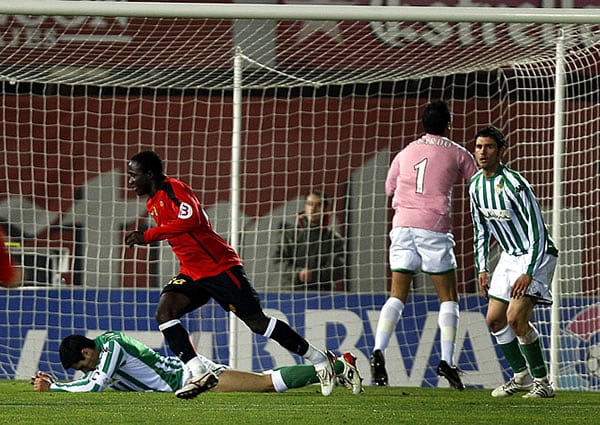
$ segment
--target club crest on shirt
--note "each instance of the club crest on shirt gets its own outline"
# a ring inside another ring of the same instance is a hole
[[[495,186],[495,191],[496,195],[500,195],[503,191],[503,183],[501,182]]]
[[[159,216],[159,211],[155,205],[151,207],[153,208],[152,209],[151,212],[150,212],[152,216],[157,217]],[[164,208],[165,205],[163,200],[160,200],[158,204],[158,205],[160,208]]]

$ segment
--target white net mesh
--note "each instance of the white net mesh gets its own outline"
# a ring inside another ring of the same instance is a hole
[[[598,185],[598,27],[589,25],[312,21],[170,19],[2,15],[0,21],[2,144],[0,218],[7,229],[15,258],[24,265],[26,286],[0,299],[0,378],[26,378],[38,368],[64,376],[56,353],[59,341],[71,332],[93,334],[110,329],[128,331],[166,350],[153,318],[160,288],[178,269],[167,243],[127,250],[122,242],[126,231],[151,225],[142,202],[126,187],[126,160],[140,150],[155,149],[164,159],[167,173],[192,185],[220,234],[230,240],[234,47],[241,51],[242,93],[240,204],[240,254],[268,312],[286,320],[314,343],[339,352],[354,351],[368,380],[367,366],[379,310],[388,295],[387,235],[391,212],[382,186],[391,156],[422,133],[419,120],[423,105],[430,100],[447,99],[453,111],[453,139],[472,150],[472,137],[479,128],[492,123],[503,129],[509,142],[506,162],[529,178],[551,223],[553,188],[555,50],[560,28],[566,31],[565,117],[562,180],[560,295],[560,387],[571,389],[598,389],[598,288],[600,240],[596,211],[600,203]],[[324,190],[332,200],[332,225],[346,240],[347,278],[328,292],[292,291],[283,284],[273,255],[282,222],[293,222],[308,190]],[[465,187],[458,187],[453,204],[462,310],[457,359],[467,385],[493,387],[509,377],[507,366],[484,325],[485,300],[476,294],[472,249],[472,234]],[[427,278],[420,275],[387,354],[391,385],[441,385],[434,368],[439,358],[436,296]],[[229,357],[226,315],[213,303],[190,315],[186,322],[201,352],[225,363]],[[244,327],[238,338],[238,367],[259,370],[298,361],[271,341],[252,336]],[[550,309],[539,309],[536,318],[549,348]]]

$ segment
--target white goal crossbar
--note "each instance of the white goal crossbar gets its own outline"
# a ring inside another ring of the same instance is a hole
[[[368,7],[348,5],[305,5],[289,4],[285,5],[157,2],[73,1],[50,0],[41,2],[36,0],[10,1],[0,1],[0,14],[56,15],[65,16],[85,15],[90,16],[127,17],[233,19],[314,20],[391,21],[462,22],[517,23],[594,24],[600,23],[600,10],[590,9],[546,8],[520,8],[498,7],[491,8],[471,7],[372,6]]]

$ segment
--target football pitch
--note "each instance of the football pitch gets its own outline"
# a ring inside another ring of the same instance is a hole
[[[600,392],[558,392],[555,399],[523,399],[519,396],[497,399],[490,396],[490,390],[470,389],[461,392],[443,388],[366,387],[363,394],[355,396],[339,386],[330,397],[322,397],[317,385],[278,394],[235,393],[205,393],[192,400],[180,400],[170,393],[126,393],[107,391],[100,393],[35,393],[27,381],[0,381],[0,423],[13,425],[50,424],[104,425],[157,424],[235,424],[239,425],[290,424],[440,424],[541,424],[600,424]]]

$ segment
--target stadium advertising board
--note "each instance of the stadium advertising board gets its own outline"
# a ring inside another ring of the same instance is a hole
[[[60,340],[71,333],[80,333],[93,337],[106,330],[122,330],[167,355],[161,332],[157,332],[153,314],[159,291],[120,290],[96,292],[64,289],[47,291],[47,297],[39,297],[34,289],[0,298],[0,309],[5,317],[0,326],[0,379],[26,379],[38,370],[52,371],[59,379],[71,378],[61,367],[57,352]],[[292,294],[266,295],[262,300],[267,312],[287,321],[316,344],[338,353],[350,351],[356,354],[365,379],[369,381],[368,359],[380,306],[385,300],[384,296],[359,295],[306,298]],[[391,386],[447,386],[436,376],[435,368],[439,362],[436,297],[415,296],[414,302],[407,305],[404,315],[412,320],[400,320],[396,335],[386,352]],[[599,389],[600,365],[600,300],[589,299],[589,305],[576,301],[578,308],[562,308],[561,344],[564,352],[572,354],[563,358],[560,365],[561,381],[580,388]],[[466,296],[461,299],[461,324],[457,341],[457,365],[465,372],[464,381],[467,386],[491,388],[510,378],[507,365],[486,328],[483,311],[477,296]],[[210,303],[200,311],[194,312],[184,319],[200,352],[222,363],[228,363],[228,320],[224,311],[216,304]],[[301,361],[272,341],[241,329],[238,345],[244,347],[238,359],[237,369],[260,371]],[[541,306],[536,313],[539,322],[549,323],[550,309]],[[548,331],[542,324],[543,346],[549,347]],[[426,315],[413,310],[413,305],[428,305]],[[562,300],[573,307],[573,300]],[[11,326],[20,322],[20,327]]]

